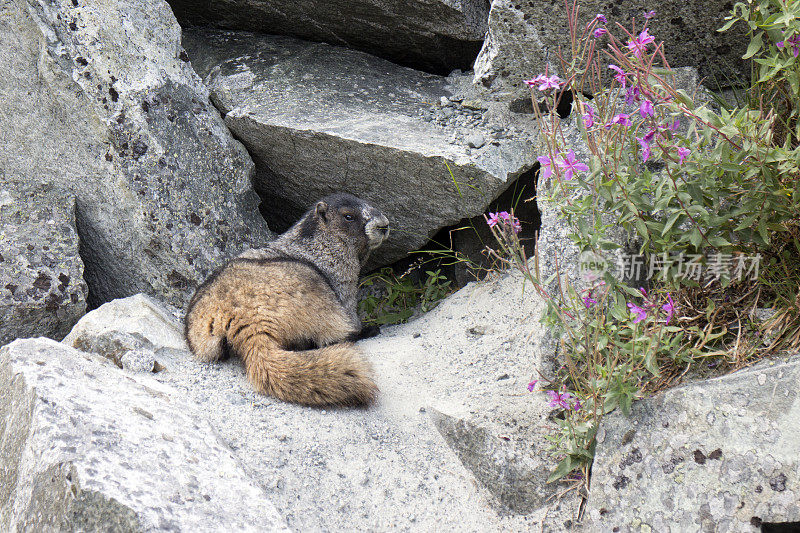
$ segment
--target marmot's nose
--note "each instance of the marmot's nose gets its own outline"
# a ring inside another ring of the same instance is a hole
[[[373,220],[374,227],[384,235],[388,234],[389,228],[389,221],[387,217],[381,213],[376,210]]]

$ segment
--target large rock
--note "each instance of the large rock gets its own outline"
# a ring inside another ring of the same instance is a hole
[[[630,418],[614,413],[606,417],[599,433],[588,505],[589,529],[601,531],[759,531],[762,523],[787,523],[796,525],[800,519],[800,362],[796,357],[793,362],[765,364],[724,377],[680,387],[634,404]]]
[[[306,39],[359,49],[405,65],[434,72],[446,73],[456,68],[469,69],[480,49],[486,32],[489,4],[486,0],[331,0],[322,2],[310,0],[169,0],[181,23],[210,24],[223,28],[253,31],[277,35],[291,35]]]
[[[308,43],[289,38],[240,33],[200,31],[184,33],[184,43],[196,69],[205,78],[230,130],[249,148],[258,168],[255,185],[264,199],[265,217],[279,231],[321,196],[336,190],[345,190],[362,197],[379,207],[388,217],[394,230],[388,242],[377,251],[372,265],[391,262],[422,246],[439,229],[480,213],[520,175],[535,164],[528,137],[484,126],[481,112],[448,101],[447,79],[403,68],[362,53],[323,44]]]
[[[744,53],[748,42],[742,26],[725,33],[716,32],[733,6],[728,0],[700,1],[671,0],[654,3],[648,0],[639,0],[624,3],[607,0],[592,0],[580,3],[580,12],[577,23],[579,31],[599,13],[607,17],[609,26],[616,34],[621,35],[617,23],[630,30],[634,17],[638,28],[643,26],[645,12],[655,9],[657,13],[647,26],[658,42],[664,40],[664,51],[671,67],[696,66],[712,86],[728,86],[748,77],[749,71],[741,57]],[[511,0],[492,0],[488,36],[474,66],[475,83],[488,88],[498,96],[527,90],[522,82],[548,69],[550,73],[562,73],[559,53],[568,54],[571,47],[564,1],[554,0],[547,2],[518,2]],[[606,38],[601,38],[597,44],[604,47]]]
[[[215,436],[213,428],[175,391],[144,375],[128,375],[104,361],[48,339],[17,340],[0,350],[0,530],[9,531],[287,531],[287,527],[258,484],[246,476],[232,452]]]
[[[74,200],[62,197],[58,203],[41,187],[25,191],[11,191],[0,186],[0,346],[18,337],[47,336],[58,340],[62,339],[85,312],[87,288],[83,278],[83,265],[78,252],[78,239],[74,222]]]
[[[459,528],[464,531],[497,531],[567,527],[574,518],[580,498],[549,502],[559,487],[543,483],[553,466],[545,437],[550,412],[543,392],[528,393],[525,387],[538,368],[548,375],[548,357],[540,353],[536,335],[541,304],[532,293],[525,292],[519,276],[505,276],[488,283],[471,285],[441,304],[434,312],[408,325],[386,329],[385,334],[360,345],[375,365],[380,394],[378,404],[368,409],[314,409],[288,404],[254,393],[237,358],[217,364],[195,363],[185,351],[167,348],[183,343],[178,324],[166,325],[173,312],[144,297],[114,301],[86,315],[68,338],[97,353],[119,358],[118,345],[110,347],[107,341],[111,330],[152,344],[159,337],[163,346],[130,345],[132,350],[149,350],[164,369],[153,376],[178,389],[204,412],[228,445],[235,450],[246,471],[264,481],[270,497],[293,530],[387,530]]]
[[[0,60],[6,66],[0,84],[4,110],[0,115],[0,188],[12,190],[30,188],[31,184],[45,184],[44,204],[61,205],[68,196],[77,197],[77,226],[91,306],[138,292],[155,294],[181,305],[191,287],[207,275],[212,268],[247,246],[262,244],[270,237],[257,209],[258,200],[249,181],[253,166],[244,148],[232,138],[209,99],[207,90],[189,65],[180,45],[180,29],[166,2],[159,0],[107,2],[96,0],[67,1],[3,0],[0,6]]]

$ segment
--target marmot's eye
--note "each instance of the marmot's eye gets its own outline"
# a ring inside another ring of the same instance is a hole
[[[356,218],[351,214],[344,214],[343,216],[345,220],[350,221],[352,221]]]

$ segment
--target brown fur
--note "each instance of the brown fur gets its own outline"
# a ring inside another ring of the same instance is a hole
[[[189,347],[197,359],[208,362],[215,361],[223,357],[226,346],[243,359],[248,378],[256,390],[283,400],[312,406],[335,405],[367,405],[376,398],[377,388],[371,377],[371,367],[349,340],[357,336],[361,328],[353,303],[347,304],[355,293],[358,271],[369,250],[380,244],[386,236],[385,229],[375,238],[366,221],[361,221],[361,236],[351,228],[348,237],[345,220],[336,218],[338,211],[321,202],[291,229],[267,249],[248,252],[230,262],[200,286],[190,302],[185,321],[185,334]],[[381,227],[388,223],[383,215],[373,209]],[[292,346],[317,346],[311,350],[293,351]],[[329,249],[325,249],[325,242],[336,243]],[[348,208],[342,211],[349,216],[352,210]],[[353,241],[353,247],[341,245]],[[301,236],[304,222],[306,235]],[[307,230],[313,226],[313,235]]]

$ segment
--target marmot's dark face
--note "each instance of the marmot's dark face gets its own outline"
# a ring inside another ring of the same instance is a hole
[[[344,240],[354,243],[362,254],[379,247],[389,236],[389,225],[388,220],[379,210],[360,199],[347,193],[338,193],[324,198],[315,206],[315,216],[320,224],[329,232],[338,235]]]

